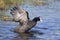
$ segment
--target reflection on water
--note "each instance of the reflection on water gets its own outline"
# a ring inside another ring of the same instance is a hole
[[[20,33],[20,35],[12,39],[15,40],[27,40],[32,37],[32,34],[28,33]]]
[[[18,25],[18,23],[10,21],[0,21],[0,40],[60,40],[60,2],[56,1],[56,2],[53,3],[53,1],[48,7],[47,5],[43,6],[31,6],[27,4],[26,5],[22,5],[23,9],[29,12],[29,15],[31,19],[35,17],[36,16],[41,16],[41,17],[43,21],[42,22],[38,22],[36,26],[29,31],[29,33],[20,33],[20,34],[13,32],[14,28]]]

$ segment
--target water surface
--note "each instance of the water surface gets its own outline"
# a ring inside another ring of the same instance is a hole
[[[21,39],[26,40],[60,40],[60,1],[56,1],[54,2],[50,2],[50,5],[38,6],[34,6],[26,4],[27,5],[24,5],[20,6],[24,8],[23,9],[29,12],[29,17],[32,19],[37,16],[41,16],[41,17],[43,21],[42,22],[38,22],[36,26],[29,31],[30,32],[31,32],[31,34],[29,33],[25,34],[27,33],[20,34],[20,35],[14,32],[13,33],[14,28],[19,24],[15,22],[10,21],[12,22],[8,21],[0,21],[0,40],[23,40]],[[24,35],[23,36],[23,34],[24,34]]]

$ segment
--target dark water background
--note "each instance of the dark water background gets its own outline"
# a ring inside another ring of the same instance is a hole
[[[29,17],[32,19],[37,16],[41,16],[41,17],[43,21],[42,22],[38,22],[36,26],[29,31],[30,33],[31,31],[31,34],[27,34],[23,33],[19,35],[19,34],[13,32],[14,28],[18,25],[18,23],[10,21],[0,21],[0,40],[60,40],[60,1],[58,0],[54,2],[51,0],[52,2],[51,1],[49,5],[35,6],[30,5],[26,4],[27,5],[22,5],[22,8],[27,11],[29,12]],[[7,10],[8,15],[10,15],[8,12]],[[24,34],[24,35],[23,36],[23,34]]]

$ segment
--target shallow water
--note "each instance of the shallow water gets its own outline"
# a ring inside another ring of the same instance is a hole
[[[36,26],[29,31],[31,33],[24,33],[20,34],[20,35],[14,32],[13,33],[14,28],[19,24],[14,22],[10,21],[12,22],[8,21],[0,21],[0,40],[60,40],[60,1],[55,1],[57,2],[51,2],[50,5],[38,6],[34,6],[26,4],[27,5],[22,5],[23,9],[29,12],[29,17],[32,19],[37,16],[41,16],[42,20],[42,22],[38,22]],[[23,34],[24,34],[24,35],[23,36]]]

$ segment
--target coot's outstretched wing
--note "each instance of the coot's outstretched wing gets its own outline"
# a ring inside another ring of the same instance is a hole
[[[28,12],[21,8],[22,7],[16,6],[12,8],[10,13],[12,14],[13,18],[15,21],[19,21],[23,23],[26,21],[28,21],[29,17],[29,16]]]

